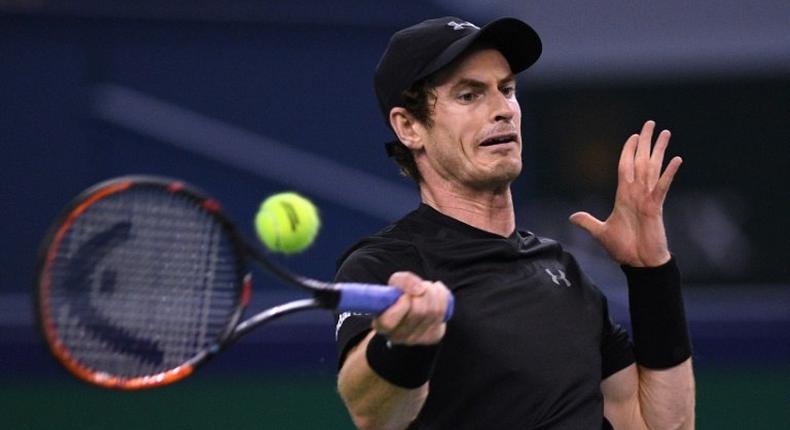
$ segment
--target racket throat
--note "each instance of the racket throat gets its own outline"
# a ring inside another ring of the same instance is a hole
[[[232,341],[252,330],[260,325],[267,323],[293,313],[311,309],[319,309],[324,308],[316,297],[292,301],[266,310],[259,313],[239,324],[232,332],[227,342]]]

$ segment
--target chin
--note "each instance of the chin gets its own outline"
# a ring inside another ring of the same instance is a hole
[[[503,186],[508,186],[518,177],[518,173],[514,174],[510,172],[502,172],[501,174],[494,177],[490,179],[490,182],[497,185],[498,187]]]
[[[518,163],[500,163],[485,174],[478,182],[481,188],[500,188],[509,186],[519,175],[521,171],[520,159]]]
[[[496,168],[494,176],[498,176],[505,180],[511,182],[517,178],[522,170],[522,166],[521,159],[513,160],[514,161],[504,163],[500,163]]]

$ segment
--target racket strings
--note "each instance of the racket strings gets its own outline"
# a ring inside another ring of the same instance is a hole
[[[70,357],[84,367],[123,377],[133,377],[154,375],[179,366],[218,342],[225,333],[238,306],[238,286],[241,282],[236,253],[221,223],[212,215],[199,207],[190,197],[161,189],[140,187],[114,194],[93,204],[74,220],[62,237],[51,265],[48,311],[54,330]]]

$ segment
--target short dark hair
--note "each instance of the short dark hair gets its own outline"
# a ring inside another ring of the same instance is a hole
[[[404,102],[403,108],[413,116],[415,120],[429,128],[433,125],[432,116],[436,99],[435,94],[435,87],[439,85],[432,79],[432,75],[415,83],[408,89],[402,93],[402,98]],[[421,175],[415,161],[413,152],[401,142],[397,140],[389,145],[388,150],[390,156],[398,165],[402,174],[412,179],[419,184],[422,179]]]
[[[435,89],[447,81],[463,60],[473,52],[488,48],[495,48],[492,44],[484,40],[478,40],[461,55],[452,62],[441,69],[417,81],[409,88],[401,93],[403,103],[402,107],[413,116],[415,120],[430,129],[433,125],[432,116],[434,112],[436,97]],[[415,161],[413,151],[397,140],[388,145],[387,151],[389,155],[398,165],[402,174],[412,179],[419,184],[422,178]]]

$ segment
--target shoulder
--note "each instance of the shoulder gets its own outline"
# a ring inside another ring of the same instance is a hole
[[[357,242],[345,251],[337,260],[336,264],[337,270],[336,281],[375,282],[386,282],[390,274],[396,271],[406,270],[414,272],[420,272],[419,254],[413,239],[414,232],[410,230],[408,220],[401,220]]]

